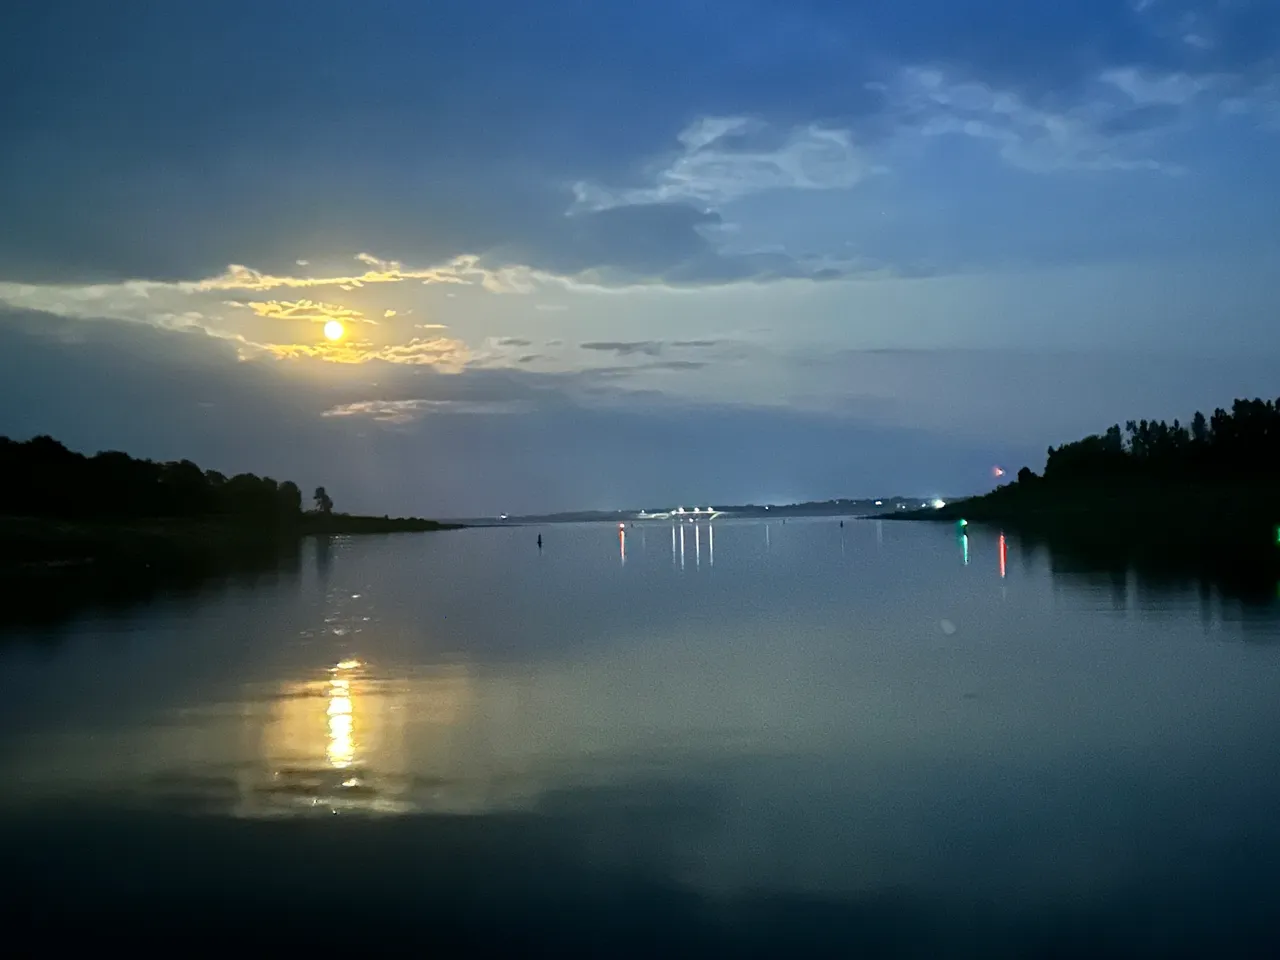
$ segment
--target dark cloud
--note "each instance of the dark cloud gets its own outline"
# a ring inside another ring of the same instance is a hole
[[[672,286],[692,286],[748,280],[762,281],[811,277],[823,279],[845,275],[843,271],[812,270],[786,254],[726,254],[718,251],[704,230],[721,224],[720,214],[679,203],[649,203],[620,206],[593,212],[558,217],[532,241],[520,244],[505,244],[486,257],[494,263],[525,263],[563,274],[588,274],[600,283],[621,285],[638,281],[659,281]]]
[[[708,251],[699,257],[693,257],[672,265],[657,278],[672,286],[692,286],[750,280],[760,282],[794,279],[806,279],[816,281],[831,281],[872,272],[875,268],[862,263],[848,267],[810,267],[787,254],[767,252],[727,256]]]
[[[850,127],[863,145],[894,130],[883,93],[867,86],[906,64],[932,64],[1042,103],[1074,104],[1101,68],[1118,65],[1260,77],[1274,69],[1280,13],[1271,2],[1162,0],[1141,12],[1121,0],[1033,3],[1016,0],[925,0],[907,7],[896,0],[744,0],[739,4],[663,0],[641,5],[615,4],[584,17],[577,2],[548,3],[374,0],[354,14],[347,3],[138,3],[123,17],[95,0],[49,0],[14,11],[0,37],[0,258],[0,278],[29,281],[133,277],[182,278],[213,274],[232,261],[280,272],[301,256],[318,263],[368,248],[423,263],[470,251],[557,270],[695,284],[759,277],[838,277],[839,269],[809,270],[785,257],[720,257],[702,233],[717,217],[685,202],[565,218],[574,181],[646,186],[655,160],[677,152],[676,133],[699,116],[750,115],[764,125],[724,137],[718,147],[729,153],[776,148],[783,130],[816,120]],[[1155,123],[1163,115],[1148,111],[1127,123]]]
[[[157,459],[187,458],[230,474],[247,470],[329,487],[345,509],[483,516],[499,510],[533,511],[711,497],[745,500],[774,496],[836,496],[861,487],[888,489],[941,480],[961,460],[937,454],[952,442],[912,430],[888,429],[855,418],[682,402],[632,391],[611,395],[609,384],[636,374],[635,366],[604,376],[595,371],[551,376],[516,370],[469,370],[455,376],[385,364],[345,367],[326,363],[323,377],[299,377],[296,366],[270,361],[242,362],[225,340],[111,321],[69,321],[43,314],[0,312],[6,349],[0,357],[0,434],[22,438],[48,432],[79,450],[118,449]],[[659,360],[638,369],[695,370],[699,363]],[[671,457],[636,459],[637,449],[664,449]],[[598,407],[577,395],[585,385],[588,397],[613,401]],[[956,456],[985,464],[986,456],[970,452]]]
[[[580,343],[581,349],[592,351],[611,352],[621,356],[629,356],[639,354],[650,356],[658,356],[663,352],[664,344],[659,341],[596,341]]]
[[[698,371],[704,364],[675,358],[555,375],[523,369],[467,369],[456,375],[377,362],[363,365],[239,360],[232,343],[203,335],[112,321],[72,321],[34,312],[0,312],[0,433],[21,438],[47,432],[80,450],[119,449],[158,459],[189,458],[227,473],[251,470],[312,485],[326,484],[349,510],[471,515],[655,502],[851,496],[892,491],[961,494],[987,485],[991,463],[1041,465],[1044,448],[1131,416],[1182,417],[1229,402],[1233,396],[1274,393],[1273,364],[1265,357],[1229,361],[1150,355],[1136,368],[1128,356],[942,350],[823,352],[791,370],[798,384],[830,378],[858,386],[842,403],[828,396],[825,411],[695,402],[644,390],[649,373]],[[664,450],[662,457],[636,457],[645,450]]]
[[[741,345],[732,341],[715,339],[663,341],[656,340],[636,341],[591,341],[578,344],[584,350],[613,353],[620,357],[639,356],[658,357],[670,350],[697,350],[702,351],[718,349],[721,354],[731,356],[737,352]],[[642,367],[617,368],[620,369],[655,369],[661,367],[668,369],[692,369],[705,366],[704,362],[674,360],[659,364],[647,364]]]
[[[498,338],[495,342],[496,346],[509,347],[527,347],[532,345],[532,341],[526,339],[513,337]]]
[[[710,110],[719,99],[654,68],[665,65],[692,82],[709,40],[724,30],[715,16],[684,16],[678,37],[659,27],[664,17],[617,9],[602,17],[579,17],[575,4],[548,4],[533,13],[517,3],[446,4],[429,15],[413,5],[382,0],[353,18],[347,5],[320,1],[298,16],[288,7],[222,3],[211,16],[200,6],[147,5],[145,13],[109,19],[95,3],[52,3],[27,14],[0,41],[11,99],[0,162],[0,218],[23,225],[21,242],[0,242],[0,272],[25,279],[125,277],[187,278],[215,272],[231,261],[279,271],[302,255],[316,262],[366,248],[422,261],[504,248],[534,265],[566,269],[599,265],[649,275],[704,249],[694,228],[707,217],[692,210],[615,212],[566,222],[567,182],[579,178],[620,179],[657,150],[666,149],[686,114],[689,94]],[[333,58],[377,64],[376,70],[332,70]],[[195,54],[171,39],[199,29],[202,43]],[[70,41],[78,51],[72,61],[54,55]],[[256,24],[248,35],[237,26],[243,14]],[[93,109],[75,92],[93,87]]]
[[[669,360],[644,365],[643,369],[662,369],[675,371],[682,370],[697,370],[705,368],[710,365],[705,362],[699,361],[677,360]]]
[[[676,360],[659,360],[624,366],[612,366],[591,368],[582,372],[580,376],[584,381],[597,380],[623,380],[633,378],[647,371],[692,371],[706,368],[709,364],[698,361]]]

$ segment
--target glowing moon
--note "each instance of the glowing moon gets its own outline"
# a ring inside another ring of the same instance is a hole
[[[324,326],[324,334],[327,339],[331,341],[336,341],[341,339],[346,331],[343,324],[336,320],[328,320]]]

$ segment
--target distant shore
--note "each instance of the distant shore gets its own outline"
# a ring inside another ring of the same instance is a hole
[[[1027,487],[1012,483],[986,495],[952,502],[942,508],[899,512],[890,519],[993,526],[1067,546],[1121,550],[1130,557],[1171,564],[1187,562],[1247,563],[1280,570],[1280,545],[1277,541],[1275,490],[1267,484],[1245,481],[1210,485],[1174,484],[1138,484],[1069,488],[1041,482]]]
[[[876,518],[905,512],[908,506],[921,504],[920,498],[894,497],[880,499],[850,499],[782,504],[764,506],[753,504],[715,507],[716,517],[728,520],[766,520],[827,518],[832,519]],[[700,518],[690,512],[683,516],[675,515],[659,520],[652,515],[641,516],[641,509],[602,511],[585,511],[540,515],[468,519],[457,522],[469,527],[496,527],[583,523],[666,523]]]
[[[335,514],[327,516],[308,514],[303,517],[299,530],[302,535],[349,535],[430,532],[461,529],[467,526],[462,523],[438,521],[412,517],[404,518]]]

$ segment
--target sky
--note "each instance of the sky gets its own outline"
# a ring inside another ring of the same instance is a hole
[[[1045,448],[1132,418],[1170,418],[1280,389],[1280,6],[1266,0],[542,0],[254,0],[48,0],[9,12],[0,44],[0,435],[50,434],[85,452],[109,449],[327,486],[339,510],[444,516],[894,495],[955,496],[991,487],[993,465],[1042,467]]]

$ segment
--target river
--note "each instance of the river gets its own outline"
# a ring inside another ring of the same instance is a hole
[[[5,916],[56,937],[87,931],[331,945],[519,948],[534,943],[613,956],[655,952],[946,956],[1263,955],[1280,943],[1280,605],[1200,584],[1150,580],[1132,569],[1080,569],[995,531],[829,519],[619,527],[588,524],[309,541],[291,563],[203,590],[75,611],[55,623],[9,627],[0,638],[1,860],[17,883]]]

